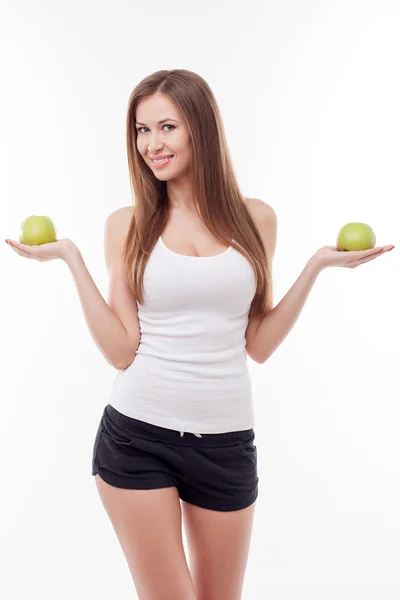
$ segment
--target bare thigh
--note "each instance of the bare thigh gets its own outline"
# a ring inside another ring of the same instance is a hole
[[[182,502],[183,516],[188,543],[190,568],[195,587],[197,600],[241,600],[242,592],[249,551],[255,508],[255,503],[244,509],[235,511],[216,511],[204,509],[188,503]]]
[[[147,490],[134,490],[117,488],[109,485],[96,474],[95,479],[102,503],[111,521],[126,559],[140,600],[195,600],[194,588],[186,560],[182,538],[182,522],[181,507],[177,487]]]

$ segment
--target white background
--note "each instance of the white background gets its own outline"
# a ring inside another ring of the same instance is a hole
[[[77,244],[101,293],[106,297],[108,283],[103,254],[103,222],[114,209],[131,204],[125,141],[125,121],[129,94],[141,79],[159,69],[183,68],[198,72],[211,86],[221,110],[237,177],[244,195],[261,199],[272,205],[278,215],[278,240],[274,264],[274,301],[277,305],[318,247],[335,244],[338,231],[347,222],[362,221],[373,227],[378,245],[395,244],[391,252],[356,269],[330,268],[321,273],[293,330],[265,365],[249,362],[253,382],[260,485],[243,596],[244,600],[355,600],[394,600],[400,598],[399,335],[400,331],[399,234],[400,91],[398,72],[400,53],[400,7],[394,0],[200,2],[54,1],[1,0],[0,9],[1,94],[0,99],[0,262],[1,266],[0,325],[1,362],[0,477],[0,594],[5,600],[135,597],[130,573],[91,476],[92,449],[96,430],[116,371],[108,365],[90,337],[69,268],[59,260],[43,263],[21,258],[6,245],[4,238],[18,240],[20,223],[33,213],[52,217],[59,237],[69,237]]]

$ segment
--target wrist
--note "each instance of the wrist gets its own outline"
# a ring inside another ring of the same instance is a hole
[[[80,252],[78,248],[72,240],[66,239],[63,242],[61,257],[62,261],[63,259],[68,265],[72,262],[78,257],[80,256]]]
[[[326,267],[317,254],[315,254],[309,259],[308,264],[309,268],[317,275],[326,268]]]

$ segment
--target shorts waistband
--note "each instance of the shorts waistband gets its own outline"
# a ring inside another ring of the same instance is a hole
[[[242,443],[254,438],[254,430],[252,429],[214,434],[202,433],[194,434],[170,429],[158,426],[124,415],[109,404],[104,408],[104,414],[125,432],[129,434],[160,442],[171,443],[184,446],[195,446],[198,444],[203,447],[216,445],[223,446],[229,446],[238,443]],[[186,437],[181,434],[187,433]]]

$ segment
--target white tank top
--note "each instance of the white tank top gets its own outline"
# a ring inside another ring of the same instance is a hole
[[[247,259],[231,246],[220,254],[207,257],[193,257],[175,253],[167,247],[160,236],[148,260],[144,275],[144,304],[137,303],[141,337],[134,361],[126,369],[119,371],[112,385],[109,402],[117,410],[127,416],[161,427],[189,433],[223,433],[254,428],[254,417],[251,382],[248,370],[245,334],[251,302],[256,291],[256,280],[253,269]]]

